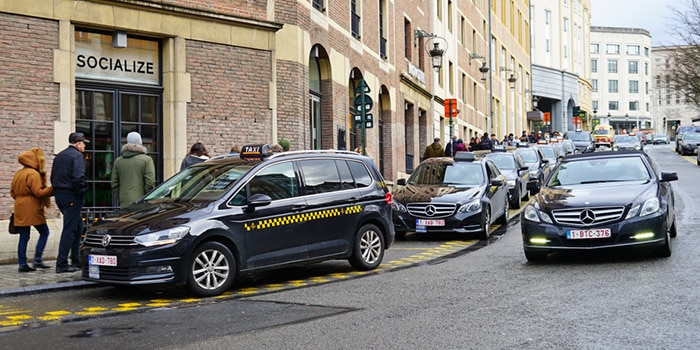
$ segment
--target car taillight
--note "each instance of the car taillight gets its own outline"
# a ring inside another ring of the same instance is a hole
[[[387,203],[387,204],[391,205],[392,203],[392,194],[389,192],[387,192],[385,196],[385,200]]]

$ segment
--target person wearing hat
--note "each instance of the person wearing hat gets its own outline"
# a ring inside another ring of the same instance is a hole
[[[155,187],[155,169],[153,161],[151,157],[147,155],[147,150],[142,144],[142,138],[138,132],[131,132],[126,136],[127,143],[121,148],[121,154],[114,162],[111,179],[111,184],[112,190],[117,192],[121,209],[134,203]]]
[[[435,157],[444,157],[445,155],[443,147],[440,144],[440,137],[435,137],[433,143],[427,146],[424,152],[423,156],[423,160]]]
[[[87,191],[86,176],[86,166],[83,153],[88,142],[82,132],[75,132],[68,135],[69,146],[55,156],[52,166],[51,181],[56,203],[63,216],[63,224],[56,264],[56,273],[76,272],[81,265],[79,259],[79,247],[83,225],[81,213],[84,201],[84,196]],[[71,257],[71,265],[68,261],[69,252]]]

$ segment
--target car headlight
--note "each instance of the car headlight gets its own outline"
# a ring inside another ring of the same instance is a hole
[[[395,200],[393,200],[392,205],[392,210],[397,211],[401,213],[405,213],[407,212],[407,208],[402,204]]]
[[[461,206],[458,210],[459,213],[477,212],[481,210],[482,208],[481,201],[480,199],[476,199],[472,201]]]
[[[657,197],[646,200],[643,205],[637,205],[631,208],[626,218],[627,219],[637,216],[637,213],[641,217],[655,213],[660,209],[660,203]],[[641,211],[640,209],[641,206]]]
[[[532,205],[527,205],[523,213],[523,216],[525,220],[536,222],[540,222],[540,220],[546,223],[552,224],[551,218],[545,213],[538,210]]]
[[[515,186],[515,180],[507,180],[507,186],[512,188],[513,187]]]
[[[640,150],[641,148],[641,146],[639,145],[635,145],[634,149],[636,150]]]
[[[533,170],[529,171],[531,177],[537,177],[538,175],[538,170]]]
[[[614,151],[618,151],[619,150],[619,146],[613,146],[612,149]]]
[[[174,243],[178,241],[182,238],[189,232],[190,228],[183,226],[175,227],[167,230],[159,231],[143,235],[140,235],[134,238],[134,241],[139,244],[148,247],[152,246],[170,244]]]

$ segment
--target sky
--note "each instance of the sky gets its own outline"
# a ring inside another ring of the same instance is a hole
[[[670,6],[679,6],[679,9],[685,9],[685,2],[681,0],[591,0],[591,10],[592,14],[591,21],[592,26],[624,27],[629,28],[640,28],[648,30],[652,37],[652,46],[659,46],[680,44],[669,28],[678,24],[674,13]]]

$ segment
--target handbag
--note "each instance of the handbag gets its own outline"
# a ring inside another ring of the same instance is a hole
[[[8,230],[10,234],[18,234],[19,232],[17,229],[17,228],[14,223],[14,213],[12,213],[10,217],[9,226],[8,225]]]

